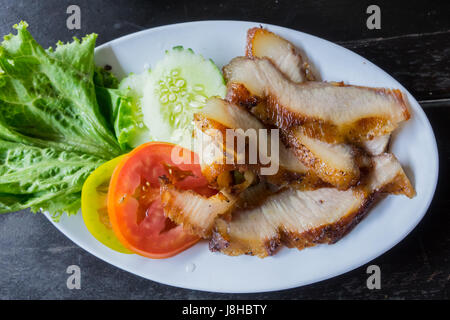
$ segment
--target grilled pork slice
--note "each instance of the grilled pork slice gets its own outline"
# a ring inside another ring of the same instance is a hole
[[[301,161],[314,171],[321,179],[341,189],[346,189],[357,182],[359,175],[359,169],[353,156],[354,151],[351,146],[342,144],[334,145],[323,142],[319,140],[310,138],[298,128],[290,134],[286,144],[293,148]],[[253,28],[248,30],[246,56],[252,58],[267,58],[292,82],[300,83],[314,78],[307,79],[304,65],[302,57],[298,49],[288,41],[265,29],[259,28]],[[264,119],[263,115],[254,112],[255,115]]]
[[[294,183],[299,188],[302,182],[309,185],[319,183],[319,178],[310,171],[298,158],[294,153],[292,149],[288,149],[277,137],[278,147],[276,151],[274,147],[275,154],[271,154],[271,136],[271,131],[266,128],[256,117],[243,108],[218,98],[211,98],[207,102],[205,107],[198,113],[194,117],[196,126],[201,132],[196,131],[196,136],[206,140],[205,135],[209,138],[207,141],[213,143],[215,148],[219,151],[215,157],[201,156],[202,166],[202,172],[211,184],[216,186],[217,181],[223,173],[235,170],[245,171],[250,170],[259,176],[261,167],[267,166],[267,163],[260,163],[261,158],[256,159],[252,164],[249,160],[249,152],[258,153],[260,148],[265,149],[265,155],[271,155],[270,161],[272,166],[278,167],[278,171],[273,174],[265,175],[266,180],[278,185]],[[226,129],[234,129],[237,135],[244,135],[254,129],[257,139],[248,141],[248,143],[253,143],[257,146],[249,146],[244,150],[237,150],[236,147],[231,150],[227,149]],[[265,139],[259,139],[259,130],[267,130],[268,137]],[[226,164],[226,155],[230,155],[233,160],[233,164]],[[244,159],[243,165],[237,161],[239,158]],[[204,147],[200,153],[204,154],[203,150],[209,151]],[[240,128],[240,132],[235,130]],[[220,131],[220,135],[216,134]]]
[[[211,186],[220,189],[229,187],[233,180],[232,172],[236,170],[243,172],[250,171],[256,174],[259,167],[258,163],[249,164],[247,150],[239,150],[236,148],[228,149],[226,146],[226,130],[230,128],[234,125],[238,128],[245,130],[252,127],[256,129],[262,128],[261,123],[254,117],[248,117],[246,113],[242,112],[242,116],[237,108],[228,108],[225,102],[218,98],[209,99],[201,112],[194,115],[194,132],[196,151],[199,156],[202,173],[206,178]],[[242,111],[246,111],[241,108]]]
[[[307,64],[302,57],[301,53],[293,44],[279,36],[263,28],[252,28],[248,30],[247,37],[246,56],[250,58],[268,58],[287,78],[293,82],[299,83],[307,81],[313,81],[314,77]],[[385,152],[390,139],[390,134],[380,136],[357,144],[370,155],[379,155]]]
[[[205,106],[201,109],[197,115],[201,115],[207,118],[215,121],[222,124],[226,128],[239,128],[245,130],[249,129],[253,129],[257,130],[266,128],[259,119],[252,115],[246,110],[225,100],[216,97],[212,97],[206,102]]]
[[[300,249],[322,243],[335,243],[352,229],[366,214],[369,206],[377,194],[387,192],[414,196],[414,190],[395,157],[390,154],[384,154],[373,158],[373,170],[366,178],[362,185],[343,191],[333,188],[323,188],[311,191],[302,191],[291,189],[284,190],[267,198],[260,206],[233,212],[231,221],[217,218],[210,246],[211,251],[220,251],[228,255],[237,255],[246,254],[264,257],[274,254],[281,244]]]
[[[247,33],[246,56],[250,58],[267,58],[288,78],[292,81],[298,83],[314,80],[314,76],[309,67],[301,55],[300,50],[287,40],[263,28],[250,28]]]
[[[360,153],[354,146],[343,143],[331,143],[310,137],[307,133],[307,129],[301,126],[294,126],[287,129],[281,129],[282,140],[293,152],[302,163],[312,172],[323,181],[344,190],[357,183],[360,174],[358,158]],[[266,111],[263,106],[263,102],[250,110],[259,119],[267,120]]]
[[[182,225],[184,230],[203,238],[210,238],[215,219],[219,217],[223,217],[230,213],[236,203],[237,198],[224,193],[220,192],[215,195],[208,198],[201,195],[191,190],[181,190],[170,184],[167,180],[161,179],[161,199],[165,215],[177,224]]]
[[[337,83],[316,82],[294,83],[288,79],[267,59],[251,59],[244,57],[236,57],[224,69],[224,75],[228,83],[227,100],[248,107],[258,106],[266,109],[259,113],[265,115],[263,121],[282,129],[288,129],[294,126],[302,125],[307,135],[330,143],[364,141],[376,136],[388,134],[398,127],[399,123],[410,118],[407,100],[399,90],[354,86]]]
[[[370,140],[362,141],[360,143],[356,144],[361,147],[368,154],[372,156],[374,156],[379,155],[387,151],[391,135],[387,134],[388,135],[377,136]]]
[[[401,164],[393,154],[389,153],[385,153],[380,155],[372,157],[372,169],[369,175],[368,174],[362,182],[360,189],[364,190],[367,194],[376,192],[400,195],[405,195],[410,198],[415,197],[415,190],[402,168]]]
[[[357,183],[360,175],[359,167],[355,157],[356,153],[355,148],[350,145],[341,143],[335,144],[328,143],[308,136],[304,132],[299,126],[288,131],[285,139],[287,143],[294,151],[300,160],[318,176],[324,181],[340,189],[344,190]]]

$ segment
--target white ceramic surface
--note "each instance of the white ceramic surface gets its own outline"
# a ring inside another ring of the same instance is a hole
[[[258,292],[285,289],[305,285],[333,277],[349,271],[367,263],[388,250],[399,242],[415,227],[425,214],[434,194],[438,175],[438,158],[436,142],[429,122],[416,100],[407,92],[412,108],[412,118],[396,132],[391,149],[401,162],[416,188],[417,196],[412,200],[402,196],[390,196],[377,203],[366,218],[348,235],[334,245],[321,245],[301,251],[283,248],[274,256],[263,259],[249,256],[231,257],[209,251],[205,241],[174,257],[163,260],[153,260],[134,255],[127,255],[114,252],[95,240],[86,229],[81,214],[70,217],[64,216],[55,226],[75,243],[94,255],[115,266],[145,278],[169,285],[200,290],[223,292]],[[220,67],[228,63],[231,58],[244,54],[245,37],[248,28],[261,25],[259,23],[231,21],[205,21],[164,26],[143,31],[114,40],[96,48],[96,64],[101,65],[110,64],[119,78],[130,72],[140,73],[146,66],[151,66],[163,56],[165,50],[177,45],[183,45],[213,60]],[[325,80],[345,81],[346,83],[367,86],[398,88],[406,92],[405,88],[382,70],[362,57],[340,46],[307,34],[273,25],[261,24],[302,48]]]

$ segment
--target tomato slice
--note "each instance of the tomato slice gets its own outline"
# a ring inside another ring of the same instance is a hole
[[[114,171],[110,182],[108,194],[108,212],[114,232],[123,245],[135,253],[151,258],[157,259],[170,257],[188,248],[197,242],[199,238],[184,231],[181,226],[176,225],[169,219],[165,217],[160,198],[160,186],[159,177],[163,176],[170,177],[178,176],[174,184],[180,189],[191,189],[201,194],[208,196],[214,193],[207,185],[207,180],[202,176],[200,166],[197,161],[193,164],[175,164],[172,160],[172,152],[176,146],[182,153],[182,157],[188,157],[192,160],[197,160],[197,155],[190,151],[169,143],[151,142],[142,145],[133,150],[118,164]],[[175,172],[182,173],[180,178],[180,174],[174,175]]]
[[[93,172],[89,176],[86,180],[83,185],[81,198],[82,216],[85,224],[90,233],[99,241],[104,245],[116,251],[123,253],[131,254],[132,252],[124,247],[118,239],[115,234],[110,223],[107,208],[107,200],[108,188],[111,176],[116,166],[125,156],[124,155],[113,159],[101,165]]]

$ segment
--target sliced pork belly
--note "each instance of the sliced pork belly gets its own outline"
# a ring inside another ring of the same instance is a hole
[[[288,189],[270,197],[260,206],[251,209],[234,212],[231,222],[219,219],[216,222],[215,232],[210,242],[210,250],[219,251],[229,255],[236,255],[247,254],[262,257],[273,255],[282,242],[288,244],[292,242],[300,249],[314,243],[331,241],[333,233],[340,234],[338,223],[342,218],[349,217],[350,222],[364,207],[365,199],[362,193],[355,193],[351,190],[342,191],[332,188],[323,188],[313,191],[303,191]]]
[[[299,159],[309,168],[324,181],[333,185],[341,189],[346,189],[357,182],[359,175],[359,169],[353,156],[353,149],[350,145],[340,144],[337,145],[325,143],[319,140],[308,137],[302,130],[297,129],[289,134],[289,139],[283,141],[295,151]],[[298,49],[288,41],[265,29],[259,28],[251,28],[248,32],[246,52],[246,56],[253,58],[268,58],[287,78],[293,82],[300,83],[309,80],[313,80],[313,78],[307,79],[303,59]],[[264,115],[253,112],[258,117],[264,119]],[[260,104],[259,109],[265,109]],[[271,120],[268,124],[273,124]],[[259,108],[255,108],[256,112]]]
[[[257,130],[266,128],[261,122],[261,121],[244,109],[240,107],[229,102],[219,98],[213,97],[208,100],[203,108],[197,114],[222,124],[226,128],[239,128],[245,130],[249,129],[253,129]]]
[[[295,149],[303,161],[310,167],[325,181],[342,189],[345,189],[356,183],[359,176],[359,169],[353,157],[354,150],[351,146],[343,144],[333,145],[324,143],[315,139],[308,137],[303,130],[293,130],[297,133],[297,137],[291,134],[294,144],[286,143]],[[300,52],[291,43],[275,34],[265,29],[259,28],[251,28],[248,32],[246,51],[246,56],[252,58],[268,58],[287,78],[293,82],[300,83],[310,79],[306,79],[305,74],[305,70]],[[371,140],[365,141],[359,143],[360,147],[370,155],[379,155],[385,151],[389,140],[389,135],[375,137]],[[254,112],[257,117],[264,118],[264,115]],[[259,110],[267,109],[260,105]],[[258,111],[257,107],[254,111]]]
[[[356,153],[356,149],[350,145],[341,143],[335,144],[329,143],[307,136],[302,129],[298,127],[288,131],[286,139],[287,143],[294,151],[299,159],[319,177],[324,181],[340,189],[344,190],[357,183],[360,175],[359,167],[355,157]]]
[[[299,50],[291,43],[285,39],[263,28],[250,28],[247,33],[246,56],[250,58],[267,58],[289,79],[294,82],[299,83],[309,80],[314,80],[314,76],[308,65],[304,60]]]
[[[287,129],[301,124],[308,136],[332,143],[370,140],[373,137],[388,134],[398,127],[399,123],[406,120],[410,117],[407,100],[399,90],[353,86],[340,83],[313,82],[295,83],[286,78],[269,60],[265,59],[239,57],[233,59],[224,69],[224,75],[228,83],[227,100],[250,108],[259,104],[261,108],[266,108],[264,122],[268,122],[279,128]]]
[[[373,192],[377,192],[393,194],[401,194],[413,199],[415,195],[415,190],[405,173],[400,163],[392,153],[385,153],[380,155],[372,157],[372,168],[371,172],[362,182],[361,188],[367,193]]]
[[[205,106],[200,112],[195,115],[195,119],[198,127],[202,128],[205,133],[209,129],[214,129],[219,130],[224,138],[222,143],[226,144],[226,129],[242,129],[243,131],[254,130],[258,133],[258,130],[268,130],[269,135],[266,143],[260,142],[258,139],[258,145],[265,145],[270,151],[270,130],[258,119],[243,108],[218,98],[212,98],[207,101]],[[307,169],[297,158],[293,153],[292,150],[288,150],[280,140],[279,145],[280,157],[279,161],[281,166],[288,170],[301,173],[305,173]]]
[[[391,135],[389,135],[391,134],[385,135],[374,137],[373,139],[369,140],[362,141],[356,144],[359,146],[368,154],[372,156],[380,155],[381,154],[387,151],[387,150],[390,140]]]
[[[238,199],[220,192],[208,198],[201,195],[191,190],[182,190],[177,188],[164,180],[161,180],[161,199],[165,215],[177,224],[182,225],[184,230],[203,238],[210,238],[215,218],[226,216],[233,208]]]
[[[308,80],[313,81],[314,77],[304,61],[300,52],[293,44],[277,35],[263,28],[250,28],[247,33],[246,56],[250,58],[268,58],[287,78],[293,82],[300,83]],[[370,155],[378,155],[386,151],[390,138],[390,134],[380,136],[369,140],[358,142],[359,146]]]
[[[204,162],[202,165],[202,172],[213,186],[221,174],[233,170],[251,170],[256,174],[260,174],[260,168],[267,164],[254,163],[256,164],[249,164],[248,148],[242,151],[234,150],[226,150],[226,129],[242,129],[244,132],[250,129],[258,130],[267,128],[256,117],[243,108],[218,98],[210,98],[205,107],[198,113],[194,116],[196,127],[201,133],[196,130],[196,138],[200,136],[205,139],[204,134],[209,135],[210,140],[220,152],[215,158],[200,157]],[[273,156],[271,161],[278,162],[279,171],[272,175],[268,175],[264,177],[276,185],[294,183],[298,188],[301,181],[307,182],[309,186],[311,182],[318,183],[319,178],[310,172],[306,166],[302,163],[294,153],[292,149],[288,148],[279,140],[279,158]],[[270,135],[266,141],[260,141],[258,138],[256,150],[261,146],[267,150],[271,150]],[[226,155],[230,155],[235,160],[233,165],[226,163]],[[248,160],[245,164],[238,164],[236,159],[240,157]],[[218,137],[217,130],[221,133],[223,139],[215,140]]]
[[[241,108],[228,108],[227,103],[218,98],[213,98],[208,100],[202,111],[194,115],[194,133],[196,145],[202,145],[196,151],[199,155],[202,172],[212,187],[219,189],[228,186],[231,181],[230,172],[237,170],[244,172],[250,170],[256,174],[259,168],[258,163],[250,164],[247,155],[246,150],[238,150],[234,148],[229,151],[226,147],[226,130],[235,127],[245,130],[253,127],[256,129],[263,128],[262,124],[254,117],[250,116],[246,111]],[[238,158],[243,159],[243,163],[238,163]],[[232,159],[231,163],[226,159]]]
[[[217,219],[210,245],[211,251],[220,251],[228,255],[237,255],[246,254],[264,257],[274,254],[277,248],[282,244],[300,249],[322,243],[333,243],[337,241],[350,231],[363,217],[367,212],[369,206],[377,194],[385,192],[401,193],[410,196],[414,196],[414,190],[395,157],[390,154],[384,154],[373,158],[373,169],[360,186],[343,191],[333,188],[323,188],[311,191],[303,191],[291,189],[284,190],[267,198],[260,206],[233,212],[232,220]]]
[[[306,135],[307,129],[301,126],[295,126],[287,129],[280,129],[283,143],[291,149],[299,161],[308,168],[308,170],[325,182],[344,190],[357,183],[360,173],[358,160],[355,156],[359,155],[358,149],[349,144],[341,143],[329,143]],[[265,103],[261,103],[251,109],[251,112],[259,119],[266,120],[267,118],[263,104]]]

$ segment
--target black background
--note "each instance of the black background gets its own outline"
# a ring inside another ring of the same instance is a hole
[[[93,31],[99,34],[98,43],[100,44],[130,33],[157,26],[185,21],[208,20],[244,20],[275,24],[312,34],[337,43],[354,51],[375,63],[400,81],[420,102],[431,122],[438,142],[440,158],[440,179],[434,200],[426,216],[415,230],[404,240],[390,251],[366,265],[341,276],[305,287],[269,293],[247,294],[218,294],[170,287],[140,278],[107,264],[78,247],[58,231],[40,214],[34,215],[26,211],[0,215],[0,299],[284,299],[448,299],[450,274],[450,238],[448,229],[450,220],[449,178],[448,165],[450,157],[450,1],[300,1],[265,0],[235,1],[126,1],[0,0],[0,35],[12,32],[11,26],[21,20],[26,20],[30,25],[30,31],[44,47],[54,45],[57,40],[68,41],[74,36],[80,37]],[[382,289],[369,291],[366,286],[366,267],[371,264],[380,265],[382,275]],[[79,265],[82,272],[81,290],[69,290],[66,286],[66,267],[73,264]],[[66,25],[66,9],[72,3],[81,7],[81,30],[67,30]],[[368,30],[366,26],[366,9],[372,3],[381,7],[381,30]]]

